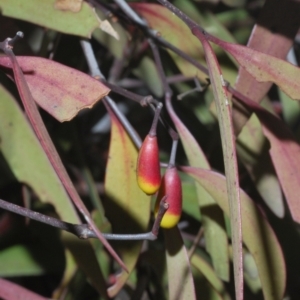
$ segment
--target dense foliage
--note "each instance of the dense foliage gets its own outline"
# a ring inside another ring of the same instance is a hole
[[[0,94],[0,169],[0,299],[181,299],[299,299],[300,241],[297,225],[300,221],[300,206],[298,196],[300,174],[299,117],[300,71],[298,67],[300,2],[294,1],[206,0],[144,1],[60,0],[0,0],[1,17]],[[120,234],[119,239],[107,242],[103,234]]]

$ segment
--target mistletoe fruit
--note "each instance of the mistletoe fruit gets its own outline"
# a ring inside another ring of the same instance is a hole
[[[140,149],[138,158],[137,167],[137,179],[139,187],[147,194],[151,195],[157,192],[160,186],[161,180],[160,170],[159,151],[156,135],[152,137],[149,133],[145,139]]]
[[[161,227],[166,228],[171,228],[177,225],[181,216],[182,208],[182,190],[181,181],[178,173],[176,167],[172,166],[169,166],[166,171],[162,179],[161,186],[157,198],[155,208],[155,214],[157,214],[160,202],[164,196],[167,196],[166,201],[169,205],[168,209],[164,215],[161,221]]]

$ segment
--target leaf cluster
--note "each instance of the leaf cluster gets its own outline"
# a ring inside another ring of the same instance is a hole
[[[298,197],[300,175],[299,116],[299,78],[297,34],[299,27],[300,4],[295,1],[246,1],[242,0],[206,1],[176,0],[171,3],[165,0],[141,2],[109,1],[0,0],[1,17],[0,94],[0,135],[1,145],[0,168],[0,275],[0,299],[17,299],[18,295],[32,299],[212,299],[298,299],[299,254],[300,242],[297,225],[300,221],[300,209]],[[139,149],[151,126],[154,111],[160,102],[164,104],[157,130],[161,172],[165,172],[168,162],[176,160],[182,183],[183,201],[182,215],[178,226],[158,232],[158,226],[166,208],[155,219],[154,208],[155,198],[145,194],[137,184],[136,166]],[[179,136],[178,152],[171,150]],[[19,30],[25,33],[24,39],[20,38]],[[105,237],[114,239],[111,243]]]

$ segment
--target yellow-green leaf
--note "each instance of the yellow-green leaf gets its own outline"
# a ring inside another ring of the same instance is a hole
[[[64,221],[77,224],[81,223],[72,203],[57,175],[42,148],[37,138],[28,122],[14,98],[0,85],[0,94],[1,98],[0,107],[0,128],[1,150],[7,162],[17,179],[31,187],[38,196],[41,201],[52,204],[60,218]],[[104,283],[102,275],[91,247],[88,241],[82,241],[70,233],[64,232],[63,237],[63,242],[68,246],[78,262],[89,277],[94,285],[98,290],[103,292]],[[86,259],[92,268],[87,268]],[[80,247],[82,253],[75,252]],[[77,247],[72,248],[76,243]]]
[[[107,216],[112,225],[113,233],[141,233],[146,231],[149,222],[150,214],[150,197],[143,193],[138,186],[136,176],[136,165],[138,152],[127,133],[112,111],[109,110],[112,125],[111,136],[105,180],[105,193],[107,197],[106,210]],[[126,282],[130,274],[134,268],[140,253],[142,242],[138,241],[129,242],[123,241],[116,243],[116,248],[120,254],[129,272],[122,271],[117,277],[116,283],[108,289],[109,294],[112,298],[117,294]]]
[[[188,299],[191,300],[196,299],[195,290],[188,254],[177,226],[175,228],[169,229],[164,230],[165,241],[166,247],[166,254],[167,268],[168,278],[169,300],[184,300]]]
[[[0,0],[0,8],[3,15],[14,18],[23,20],[29,22],[67,34],[79,35],[80,36],[90,38],[93,30],[100,26],[100,20],[96,14],[94,9],[87,3],[83,1],[80,11],[76,12],[68,11],[63,11],[55,8],[55,4],[56,0],[49,0],[45,1],[35,0]]]
[[[262,286],[263,293],[266,300],[281,300],[285,291],[286,277],[286,271],[284,257],[279,243],[270,225],[250,198],[244,191],[240,189],[241,204],[243,240],[248,249],[252,255],[256,263]],[[226,193],[226,180],[224,176],[215,172],[198,168],[182,167],[182,170],[197,180],[214,198],[227,215],[229,215],[229,210],[228,197]]]

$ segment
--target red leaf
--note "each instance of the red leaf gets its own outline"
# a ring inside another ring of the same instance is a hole
[[[278,177],[285,195],[292,217],[296,222],[300,223],[300,212],[299,197],[297,191],[299,190],[300,174],[300,146],[296,141],[294,137],[286,125],[278,118],[263,108],[253,101],[244,97],[238,93],[237,95],[242,102],[256,114],[262,123],[263,132],[271,144],[271,147],[269,151]]]
[[[259,82],[272,82],[276,84],[288,95],[293,99],[300,100],[299,93],[300,95],[300,84],[298,80],[300,73],[300,68],[297,67],[281,59],[275,57],[247,47],[235,44],[230,43],[217,39],[213,37],[209,37],[210,40],[218,45],[231,54],[239,63],[248,72]]]
[[[46,300],[48,299],[35,293],[25,288],[18,285],[7,280],[3,279],[0,278],[0,287],[1,285],[0,292],[0,297],[1,299],[18,300],[20,299],[25,300]]]
[[[90,108],[99,100],[108,94],[110,90],[99,81],[86,74],[48,59],[36,57],[26,57],[18,56],[17,60],[24,74],[31,93],[35,101],[45,110],[55,118],[61,122],[71,120],[81,110],[85,108]],[[12,69],[12,65],[8,57],[2,56],[0,59],[0,68]]]
[[[293,45],[294,37],[298,30],[299,26],[299,5],[293,1],[278,1],[266,0],[256,24],[253,28],[251,35],[248,42],[247,47],[273,56],[278,58],[285,59],[288,52]],[[240,68],[236,83],[234,88],[245,95],[251,95],[251,99],[256,102],[260,102],[269,90],[272,84],[271,82],[259,82],[243,68]],[[236,132],[239,132],[247,120],[249,118],[240,111],[239,107],[233,111],[233,119]],[[280,30],[274,30],[274,28],[280,28]],[[282,20],[286,20],[283,23]]]

